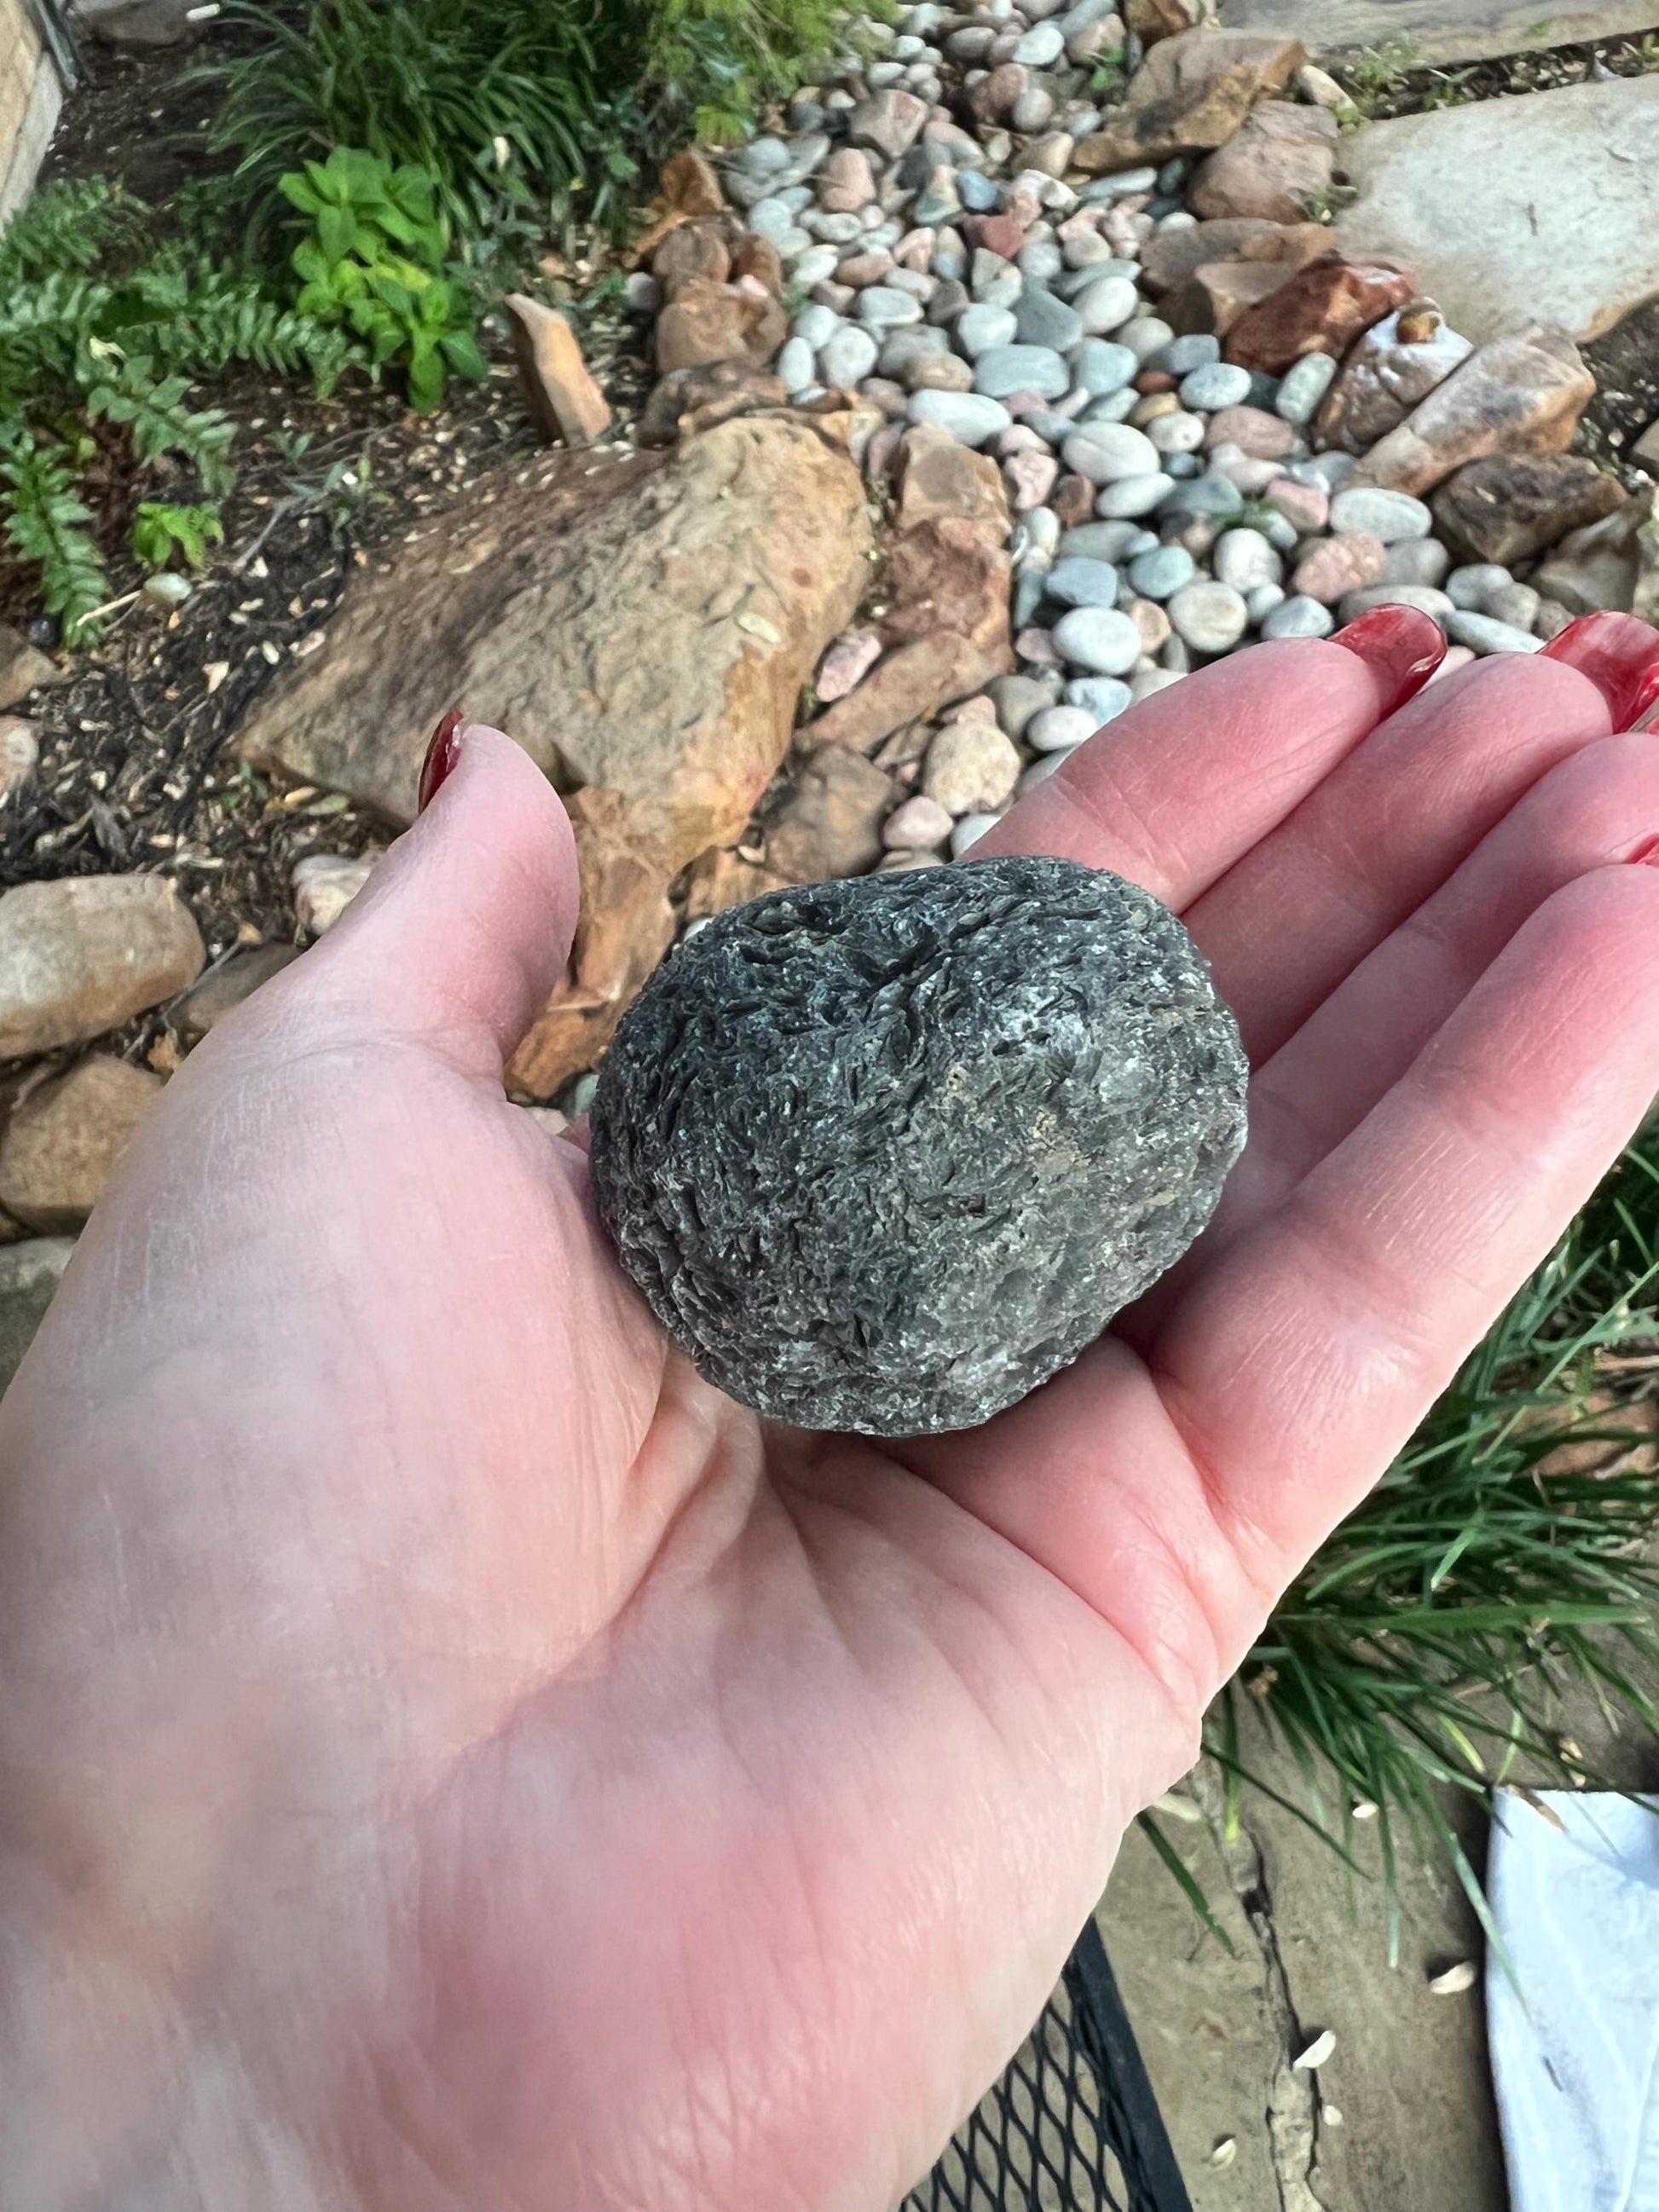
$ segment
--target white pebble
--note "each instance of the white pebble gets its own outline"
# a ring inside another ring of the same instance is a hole
[[[991,812],[977,811],[966,814],[957,820],[951,834],[950,844],[952,857],[959,859],[997,823],[1001,817]]]
[[[1097,725],[1096,718],[1081,707],[1072,705],[1057,705],[1040,711],[1027,726],[1024,733],[1026,742],[1035,750],[1042,753],[1070,750],[1092,736]]]
[[[1238,642],[1248,625],[1248,609],[1241,592],[1224,582],[1195,582],[1175,594],[1167,605],[1170,620],[1182,640],[1195,651],[1208,653],[1225,653]]]
[[[1472,611],[1455,608],[1447,621],[1448,632],[1455,641],[1482,655],[1515,653],[1531,653],[1541,651],[1543,641],[1511,625]]]

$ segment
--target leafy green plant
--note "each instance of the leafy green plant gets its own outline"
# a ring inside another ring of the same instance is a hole
[[[188,568],[198,569],[205,560],[208,544],[223,543],[223,526],[218,507],[212,503],[183,505],[162,501],[147,501],[138,505],[131,532],[131,544],[137,559],[151,570],[167,567],[176,550]]]
[[[325,326],[347,327],[365,345],[372,373],[391,363],[403,368],[410,404],[424,412],[440,405],[449,373],[479,380],[488,373],[472,332],[472,305],[459,269],[446,272],[447,230],[436,210],[435,183],[430,174],[411,163],[395,168],[365,149],[337,147],[324,163],[311,161],[280,180],[283,195],[313,226],[294,250],[293,267],[302,281],[296,309]]]
[[[81,483],[99,443],[93,424],[112,425],[138,473],[192,471],[206,491],[222,495],[234,477],[229,457],[234,426],[222,410],[189,404],[192,380],[241,361],[282,371],[307,370],[324,387],[337,375],[350,350],[346,337],[287,306],[258,276],[213,264],[174,243],[155,243],[151,210],[106,179],[95,179],[49,185],[15,217],[0,241],[0,526],[14,554],[39,568],[42,599],[71,646],[96,633],[96,617],[109,598],[106,562]]]
[[[1421,64],[1421,51],[1414,40],[1402,34],[1385,39],[1376,46],[1364,49],[1347,66],[1336,73],[1349,99],[1362,117],[1370,118],[1400,94],[1411,73]]]
[[[1659,1371],[1659,1360],[1628,1347],[1659,1346],[1659,1155],[1638,1141],[1559,1249],[1515,1298],[1377,1490],[1330,1540],[1294,1585],[1207,1722],[1205,1745],[1224,1775],[1226,1819],[1237,1820],[1252,1788],[1267,1788],[1249,1747],[1258,1728],[1288,1755],[1305,1784],[1305,1804],[1291,1806],[1342,1850],[1352,1849],[1355,1805],[1374,1809],[1389,1884],[1406,1833],[1446,1853],[1483,1920],[1486,1904],[1447,1810],[1447,1792],[1484,1798],[1518,1767],[1559,1787],[1597,1781],[1550,1726],[1551,1696],[1575,1681],[1654,1728],[1659,1720],[1632,1666],[1659,1658],[1659,1575],[1638,1550],[1659,1518],[1659,1475],[1608,1386],[1608,1377]],[[1145,1825],[1200,1911],[1208,1907],[1152,1817]]]

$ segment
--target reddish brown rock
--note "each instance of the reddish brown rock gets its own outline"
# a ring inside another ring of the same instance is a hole
[[[0,1145],[0,1206],[30,1228],[48,1233],[73,1230],[84,1222],[112,1177],[136,1130],[161,1090],[159,1076],[110,1056],[94,1054],[80,1061],[64,1077],[33,1090],[14,1112]]]
[[[689,147],[674,155],[663,167],[659,180],[660,195],[670,208],[690,218],[720,214],[725,203],[718,174],[706,156]]]
[[[959,633],[943,631],[896,649],[852,692],[800,730],[797,740],[805,751],[834,744],[866,754],[904,723],[933,715],[942,706],[969,695],[1004,669],[1004,662]]]
[[[1202,217],[1216,220],[1255,217],[1286,225],[1300,221],[1311,198],[1328,189],[1334,172],[1338,130],[1335,118],[1322,108],[1276,100],[1263,100],[1255,107],[1239,131],[1199,167],[1189,191],[1189,205]]]
[[[971,215],[964,217],[960,226],[969,246],[983,249],[1013,261],[1024,246],[1027,226],[1009,213]]]
[[[1316,542],[1304,556],[1294,571],[1289,589],[1332,605],[1351,591],[1362,589],[1382,580],[1387,552],[1381,540],[1368,533],[1350,532]]]
[[[736,850],[716,848],[701,856],[686,872],[684,919],[689,921],[709,918],[732,907],[787,886],[788,881]]]
[[[744,360],[751,367],[763,367],[777,351],[787,333],[787,319],[778,300],[737,287],[698,277],[683,285],[660,315],[655,331],[656,364],[662,374],[731,360]]]
[[[526,404],[542,437],[550,441],[561,439],[572,447],[585,445],[604,434],[611,422],[611,410],[584,361],[580,344],[566,317],[528,296],[514,293],[505,296],[516,368]]]
[[[197,925],[173,884],[156,875],[84,876],[17,886],[0,896],[0,1060],[40,1053],[95,1036],[180,992],[199,975],[206,955]]]
[[[1123,102],[1100,132],[1084,138],[1074,149],[1074,165],[1090,173],[1109,173],[1188,151],[1218,148],[1233,135],[1258,98],[1282,91],[1307,56],[1301,41],[1273,34],[1237,31],[1190,30],[1157,43],[1131,80]]]
[[[1048,502],[1065,529],[1079,526],[1092,518],[1097,488],[1089,478],[1069,473],[1060,476]]]
[[[681,222],[667,234],[651,258],[651,272],[661,288],[665,300],[672,301],[685,286],[701,281],[723,284],[731,273],[731,252],[723,223],[709,221]]]
[[[1186,282],[1204,264],[1238,258],[1244,246],[1253,240],[1276,240],[1280,226],[1261,217],[1248,216],[1234,219],[1200,222],[1189,227],[1156,234],[1147,240],[1139,261],[1148,290],[1160,294]]]
[[[967,104],[974,118],[981,124],[994,125],[1006,122],[1030,82],[1030,73],[1024,64],[1007,60],[991,70],[967,92]]]
[[[1304,354],[1322,350],[1340,357],[1362,331],[1413,295],[1417,285],[1410,273],[1383,264],[1353,263],[1334,251],[1307,264],[1257,304],[1241,313],[1227,333],[1224,351],[1228,361],[1271,374],[1281,374]]]
[[[1362,455],[1393,428],[1473,350],[1468,341],[1444,326],[1437,311],[1425,303],[1415,303],[1400,313],[1388,315],[1360,337],[1327,396],[1317,419],[1318,443]]]
[[[1127,28],[1149,47],[1164,40],[1214,21],[1216,10],[1209,0],[1126,0],[1121,14]]]
[[[1012,567],[1008,553],[973,521],[960,516],[932,517],[901,535],[890,555],[886,580],[893,605],[879,627],[890,645],[912,641],[940,630],[958,631],[1004,667],[1010,663],[1009,608]]]
[[[1627,495],[1620,483],[1583,455],[1529,455],[1504,453],[1471,462],[1440,487],[1432,501],[1437,532],[1462,559],[1512,566],[1554,545],[1563,536],[1602,520],[1624,505]]]
[[[767,867],[793,883],[806,883],[865,873],[881,856],[881,823],[898,795],[898,788],[886,773],[854,751],[832,747],[806,762],[766,834]]]
[[[1429,489],[1467,463],[1496,454],[1559,453],[1571,443],[1582,409],[1595,392],[1595,380],[1568,332],[1556,325],[1533,325],[1482,344],[1361,461],[1354,480],[1417,493]]]

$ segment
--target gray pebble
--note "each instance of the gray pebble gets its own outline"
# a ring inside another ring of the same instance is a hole
[[[1356,456],[1337,449],[1332,449],[1291,465],[1285,471],[1299,481],[1319,484],[1334,493],[1339,491],[1354,474],[1359,465]]]
[[[1060,354],[1049,348],[1031,344],[1010,344],[989,347],[981,351],[975,362],[975,390],[995,398],[1005,398],[1018,392],[1031,392],[1046,398],[1060,398],[1070,386],[1070,373]]]
[[[1168,456],[1193,456],[1203,446],[1206,427],[1202,416],[1177,409],[1153,418],[1146,427],[1146,434],[1167,463]]]
[[[1339,611],[1340,623],[1345,624],[1376,606],[1387,605],[1407,605],[1428,615],[1443,628],[1446,628],[1455,610],[1445,594],[1430,586],[1386,582],[1345,594]]]
[[[989,694],[995,707],[999,725],[1010,739],[1019,740],[1035,716],[1056,703],[1053,688],[1032,678],[1012,674],[996,679],[989,687]]]
[[[1172,337],[1151,357],[1147,365],[1182,379],[1196,369],[1220,362],[1220,340],[1211,334],[1190,334]]]
[[[1141,652],[1140,632],[1132,619],[1120,611],[1086,606],[1074,610],[1060,618],[1053,633],[1055,647],[1071,665],[1095,673],[1121,677],[1133,668]]]
[[[1404,492],[1371,486],[1353,486],[1338,491],[1331,502],[1330,525],[1334,533],[1367,533],[1389,544],[1398,541],[1426,538],[1432,530],[1433,516],[1427,504]]]
[[[1455,642],[1468,647],[1478,654],[1535,653],[1542,649],[1542,641],[1527,631],[1487,616],[1455,608],[1448,618],[1447,628]]]
[[[1117,570],[1108,562],[1068,556],[1057,561],[1047,580],[1048,597],[1068,607],[1097,606],[1110,607],[1116,604],[1119,580]]]
[[[858,295],[857,312],[860,321],[868,327],[879,330],[895,329],[920,323],[922,319],[922,303],[904,292],[884,284],[867,287]]]
[[[1076,419],[1079,425],[1123,422],[1133,409],[1139,396],[1130,386],[1091,399]]]
[[[1285,602],[1286,595],[1282,585],[1276,583],[1263,583],[1254,587],[1246,592],[1247,611],[1251,626],[1259,626],[1271,612]]]
[[[1272,405],[1282,419],[1299,427],[1310,423],[1323,399],[1335,375],[1339,364],[1334,357],[1319,351],[1303,356],[1291,365],[1281,380]]]
[[[811,347],[800,337],[792,337],[783,345],[775,359],[775,372],[791,395],[806,389],[817,380],[817,368]],[[875,349],[872,347],[872,362]]]
[[[868,331],[848,325],[836,333],[820,350],[817,364],[824,383],[830,386],[851,389],[873,372],[879,354],[876,339]]]
[[[1456,608],[1479,611],[1489,594],[1507,586],[1514,580],[1509,569],[1497,563],[1476,563],[1454,568],[1444,580],[1444,591]]]
[[[1060,558],[1088,558],[1115,563],[1127,555],[1136,538],[1145,535],[1133,522],[1124,520],[1104,520],[1082,524],[1066,531],[1058,544]]]
[[[1164,515],[1223,518],[1239,513],[1244,503],[1243,494],[1228,477],[1207,473],[1175,489],[1162,510]]]
[[[1061,273],[1065,266],[1063,253],[1060,246],[1048,240],[1033,240],[1023,247],[1017,258],[1017,265],[1027,281],[1028,289],[1033,285],[1045,286]]]
[[[1248,625],[1248,608],[1241,592],[1226,583],[1198,581],[1186,586],[1171,599],[1166,610],[1176,633],[1194,651],[1216,654],[1228,651],[1241,639]]]
[[[1127,345],[1099,337],[1085,338],[1073,356],[1073,374],[1078,387],[1097,398],[1116,394],[1128,386],[1138,370],[1138,358]]]
[[[1127,477],[1103,486],[1096,501],[1096,514],[1104,520],[1135,519],[1157,510],[1176,488],[1173,478],[1161,471]]]
[[[1144,366],[1173,341],[1175,335],[1171,326],[1160,318],[1142,314],[1132,319],[1119,330],[1116,339],[1134,353],[1139,363]]]
[[[1040,69],[1048,68],[1060,58],[1065,48],[1065,34],[1057,23],[1042,21],[1025,33],[1015,46],[1012,58],[1017,63]]]
[[[1264,639],[1319,638],[1329,635],[1336,623],[1330,610],[1316,599],[1300,594],[1288,598],[1265,617],[1261,626]]]
[[[994,398],[976,393],[963,394],[923,390],[911,395],[907,411],[912,422],[934,423],[970,447],[980,447],[1012,424],[1007,409]]]
[[[1074,703],[1048,707],[1032,718],[1025,731],[1026,742],[1040,753],[1051,754],[1072,750],[1092,736],[1097,725],[1086,709]]]
[[[1077,312],[1041,286],[1028,283],[1015,311],[1018,340],[1028,345],[1047,347],[1063,354],[1078,345],[1084,337],[1083,325]]]
[[[1207,412],[1246,403],[1250,395],[1251,380],[1249,370],[1216,360],[1192,370],[1182,378],[1178,392],[1182,408]]]
[[[1074,304],[1085,331],[1094,336],[1115,331],[1134,317],[1141,303],[1134,285],[1128,279],[1108,276],[1089,284],[1077,295]]]
[[[992,348],[1004,348],[1014,343],[1016,333],[1016,319],[1012,310],[977,303],[968,307],[960,317],[954,333],[958,349],[972,360]]]
[[[977,170],[964,168],[957,175],[957,183],[962,205],[970,212],[989,213],[999,210],[1002,200],[1002,189],[995,181]]]
[[[1215,578],[1244,595],[1262,585],[1279,585],[1282,575],[1281,556],[1261,532],[1246,526],[1226,531],[1218,540],[1211,559]]]
[[[1520,629],[1533,630],[1541,601],[1541,595],[1532,586],[1520,581],[1496,588],[1483,599],[1480,611],[1489,617]]]
[[[1015,580],[1011,604],[1011,618],[1013,629],[1017,633],[1031,623],[1048,595],[1048,569],[1040,562],[1036,562],[1022,570]]]
[[[1435,538],[1400,540],[1387,546],[1382,581],[1438,586],[1443,582],[1451,562],[1449,550]]]
[[[1130,702],[1129,686],[1119,678],[1100,676],[1071,678],[1065,685],[1066,702],[1087,712],[1096,727],[1103,726],[1124,711]]]
[[[793,335],[805,341],[814,352],[817,351],[844,325],[842,318],[828,307],[813,304],[806,307],[795,318],[793,326]]]
[[[902,381],[911,362],[922,355],[949,353],[950,348],[947,332],[932,325],[898,330],[885,337],[879,356],[879,370],[882,376]]]
[[[1145,434],[1125,424],[1105,422],[1085,426],[1066,440],[1063,451],[1065,466],[1097,484],[1108,485],[1126,478],[1148,476],[1158,471],[1158,456]]]
[[[1129,583],[1138,595],[1162,603],[1194,580],[1197,572],[1193,556],[1183,547],[1160,545],[1138,555],[1131,562],[1127,573]]]

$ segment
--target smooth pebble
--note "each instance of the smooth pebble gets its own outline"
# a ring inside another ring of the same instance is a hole
[[[1329,636],[1336,623],[1331,611],[1319,601],[1303,594],[1286,598],[1261,621],[1261,634],[1266,639],[1316,638]]]
[[[1248,608],[1241,592],[1226,583],[1199,581],[1188,586],[1173,596],[1167,607],[1170,619],[1178,635],[1193,650],[1207,653],[1224,653],[1239,641],[1248,624]]]
[[[1098,674],[1122,676],[1133,667],[1141,653],[1140,632],[1129,617],[1119,611],[1086,606],[1066,613],[1055,626],[1053,635],[1055,647],[1071,665]]]

